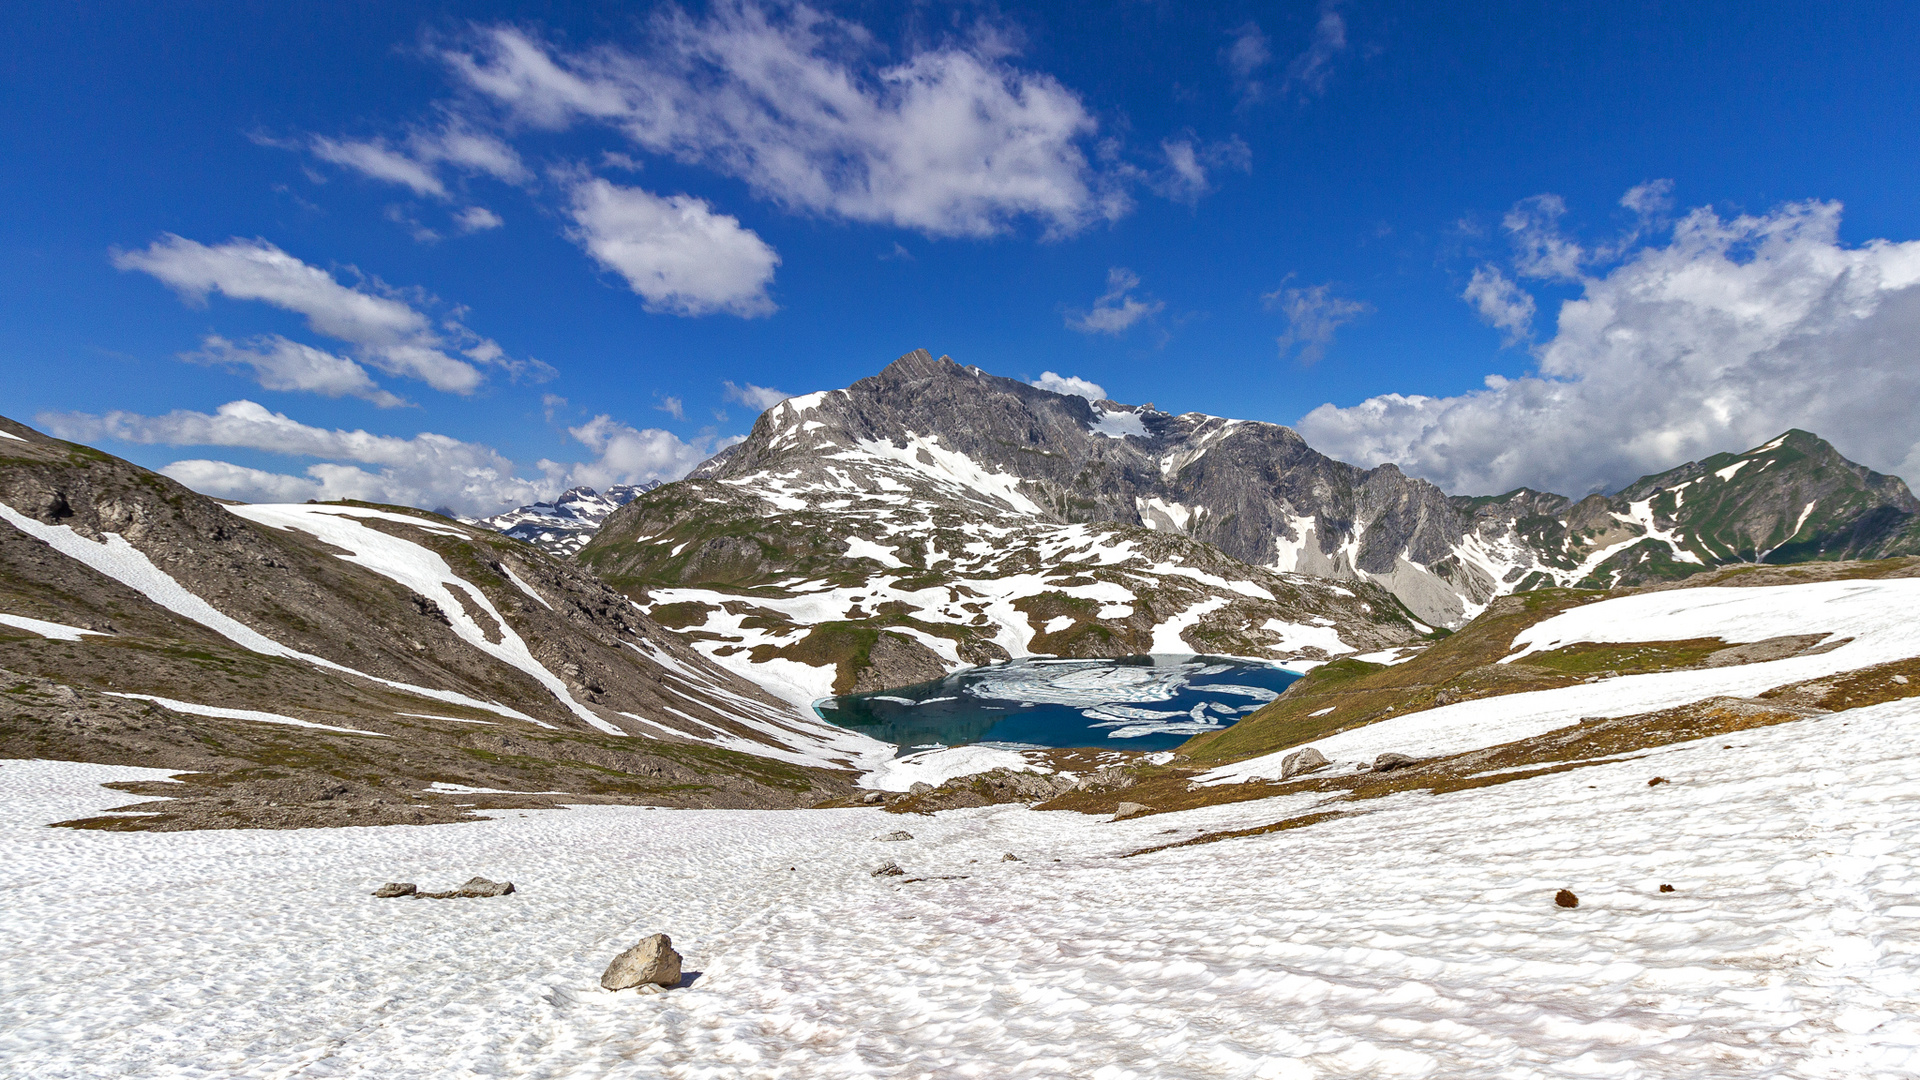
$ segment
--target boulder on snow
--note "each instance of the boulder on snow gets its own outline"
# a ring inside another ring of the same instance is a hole
[[[1309,747],[1287,755],[1281,761],[1281,779],[1286,779],[1312,772],[1327,765],[1329,760],[1317,749]]]
[[[1403,754],[1388,752],[1377,756],[1373,765],[1373,772],[1388,772],[1418,764],[1418,759]]]
[[[904,830],[895,830],[872,837],[873,841],[888,842],[908,841],[913,839],[912,834]]]
[[[880,877],[903,876],[905,872],[896,862],[887,862],[871,872],[870,877]]]
[[[1555,894],[1554,901],[1558,907],[1571,909],[1579,907],[1579,901],[1576,895],[1570,890],[1562,888]]]
[[[1142,804],[1131,802],[1120,802],[1117,807],[1112,820],[1117,821],[1122,820],[1148,812],[1152,808]]]
[[[682,976],[682,956],[673,949],[670,936],[657,932],[615,957],[603,974],[600,981],[603,988],[610,991],[649,986],[673,987],[678,985]]]
[[[482,877],[476,876],[454,891],[453,895],[457,897],[493,897],[511,894],[516,891],[512,882],[496,882]]]
[[[390,882],[383,885],[374,891],[371,895],[377,898],[391,898],[411,896],[417,893],[417,886],[413,883],[396,883]]]
[[[883,793],[879,791],[871,791],[864,795],[861,800],[864,804],[876,804],[882,802],[885,797]]]
[[[909,795],[917,796],[927,794],[935,790],[932,784],[922,781],[911,784],[908,790]]]

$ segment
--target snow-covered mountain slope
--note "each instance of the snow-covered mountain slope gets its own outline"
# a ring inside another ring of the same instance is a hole
[[[154,761],[226,771],[278,761],[316,775],[390,778],[413,791],[435,780],[536,792],[585,769],[606,797],[727,804],[786,803],[851,783],[849,769],[886,748],[819,721],[706,660],[580,568],[492,532],[417,511],[357,504],[221,505],[124,461],[5,422],[0,457],[0,666],[26,683],[5,704],[0,746],[103,761]]]
[[[538,502],[474,521],[474,523],[533,544],[554,555],[569,556],[578,552],[612,513],[645,492],[659,486],[659,481],[650,481],[637,485],[613,485],[603,493],[589,487],[574,487],[550,502]]]
[[[1042,518],[1010,477],[992,473],[928,440],[902,448],[874,440],[845,446],[808,441],[759,472],[670,484],[637,501],[610,520],[578,559],[610,583],[636,595],[656,620],[683,633],[700,651],[795,702],[934,679],[959,667],[1017,656],[1087,657],[1201,652],[1261,657],[1307,666],[1338,656],[1392,652],[1428,633],[1387,592],[1369,583],[1344,583],[1250,567],[1184,535],[1107,522],[1060,524]]]
[[[1920,554],[1920,504],[1902,481],[1848,461],[1817,435],[1794,429],[1743,454],[1724,453],[1641,479],[1613,496],[1591,496],[1577,503],[1563,497],[1523,490],[1492,498],[1456,498],[1452,502],[1472,522],[1456,554],[1507,591],[1557,585],[1599,589],[1681,579],[1717,566],[1740,563],[1790,564],[1818,560],[1872,559]]]
[[[1042,538],[1068,526],[1099,527],[1117,542],[1145,529],[1170,538],[1169,552],[1197,540],[1237,563],[1271,572],[1379,585],[1425,624],[1458,628],[1498,595],[1550,585],[1597,587],[1670,579],[1729,562],[1878,557],[1920,550],[1920,506],[1901,483],[1849,463],[1816,437],[1795,431],[1740,457],[1725,455],[1643,480],[1618,496],[1581,500],[1522,490],[1495,498],[1454,498],[1388,464],[1366,470],[1325,457],[1286,427],[1059,395],[916,351],[845,389],[788,399],[762,416],[749,437],[691,474],[760,501],[745,512],[739,499],[661,493],[635,502],[625,523],[582,553],[593,565],[633,586],[763,586],[781,575],[775,550],[789,557],[795,544],[873,560],[876,569],[931,568],[881,544],[904,528],[902,507],[922,507],[922,520],[946,515],[955,531],[921,556],[958,559],[970,543],[995,548],[1004,536]],[[1340,612],[1275,612],[1237,625],[1312,626],[1315,616],[1348,626]],[[1255,655],[1291,655],[1289,628],[1264,648],[1247,640]],[[747,513],[778,517],[778,527],[752,528]],[[714,508],[715,528],[702,529],[700,501]],[[975,519],[1008,533],[969,532]]]
[[[511,814],[457,827],[122,835],[43,828],[126,802],[97,784],[152,772],[51,762],[0,763],[0,929],[15,943],[0,998],[0,1061],[17,1076],[172,1077],[188,1066],[229,1076],[420,1074],[808,1080],[862,1075],[1201,1078],[1592,1077],[1651,1080],[1709,1077],[1896,1078],[1920,1071],[1920,879],[1908,854],[1920,813],[1920,701],[1905,699],[1443,794],[1416,790],[1355,803],[1333,820],[1131,857],[1127,853],[1182,838],[1302,820],[1325,798],[1317,791],[1125,820],[997,805],[909,819],[912,841],[873,843],[903,820],[872,810],[669,813],[624,806]],[[602,992],[596,980],[611,957],[648,933],[668,932],[696,978],[662,995]],[[366,893],[397,876],[433,888],[477,874],[516,882],[512,897],[461,901],[374,900]],[[905,876],[868,876],[891,859]]]

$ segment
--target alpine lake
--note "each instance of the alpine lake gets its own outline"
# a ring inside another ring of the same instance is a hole
[[[1273,700],[1301,674],[1257,661],[1201,655],[1144,655],[1113,659],[1020,659],[961,671],[938,680],[870,693],[823,699],[814,704],[822,719],[898,746],[902,755],[936,748],[985,743],[1022,747],[1170,750],[1197,734],[1221,730]]]

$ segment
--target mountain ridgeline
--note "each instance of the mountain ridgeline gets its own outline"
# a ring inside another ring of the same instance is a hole
[[[1796,430],[1743,454],[1724,454],[1641,479],[1617,494],[1579,499],[1524,489],[1493,497],[1453,497],[1389,464],[1364,469],[1328,458],[1287,427],[1056,394],[916,350],[846,389],[791,398],[762,415],[748,439],[704,464],[685,482],[648,493],[613,515],[579,557],[626,587],[749,586],[812,570],[791,564],[798,541],[806,566],[881,569],[889,561],[927,569],[953,546],[885,546],[884,535],[850,544],[878,509],[863,494],[884,493],[901,464],[934,484],[915,498],[991,511],[1041,527],[1133,528],[1206,544],[1234,562],[1276,573],[1377,585],[1424,624],[1457,628],[1502,594],[1550,586],[1605,588],[1677,579],[1727,563],[1873,558],[1920,552],[1920,504],[1901,481],[1850,462],[1817,436]],[[803,512],[811,517],[803,537],[778,535],[771,518]]]

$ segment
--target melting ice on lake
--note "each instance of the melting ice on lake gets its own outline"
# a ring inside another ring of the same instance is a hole
[[[964,670],[939,680],[879,692],[823,699],[815,707],[824,719],[899,746],[903,754],[928,748],[986,742],[1051,747],[1104,747],[1154,751],[1171,749],[1197,734],[1222,729],[1272,700],[1300,674],[1268,664],[1225,657],[1155,654],[1114,659],[1023,659]]]

